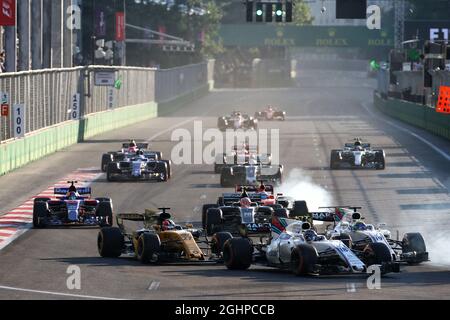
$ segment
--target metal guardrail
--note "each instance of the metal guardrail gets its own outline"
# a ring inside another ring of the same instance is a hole
[[[74,95],[79,92],[81,97],[80,108],[80,117],[108,110],[108,87],[95,86],[94,80],[95,71],[104,70],[114,70],[116,79],[121,81],[121,89],[114,89],[115,99],[114,109],[154,101],[165,101],[198,88],[207,84],[209,79],[207,62],[199,64],[192,65],[166,70],[159,70],[147,68],[123,67],[94,66],[65,69],[53,69],[25,72],[0,74],[0,91],[8,93],[9,97],[10,112],[8,117],[0,117],[0,142],[4,142],[14,137],[12,106],[16,104],[24,104],[26,108],[26,132],[28,133],[71,120],[70,112]]]

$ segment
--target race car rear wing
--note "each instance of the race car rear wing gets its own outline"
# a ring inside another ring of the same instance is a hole
[[[76,189],[78,194],[81,195],[91,195],[92,193],[92,189],[89,187],[84,187],[82,188],[78,188]],[[68,194],[70,190],[69,190],[70,188],[66,187],[68,188],[54,188],[54,194],[57,195],[66,195]]]
[[[362,146],[361,147],[365,149],[367,149],[371,148],[371,144],[365,143],[360,145]],[[354,148],[355,146],[355,144],[353,143],[346,143],[345,146],[345,148]]]
[[[223,202],[225,206],[230,205],[232,204],[240,201],[242,194],[240,193],[224,193],[223,196]],[[261,194],[255,193],[248,193],[249,199],[250,197],[251,202],[261,202],[262,200]]]
[[[148,149],[149,147],[149,143],[136,143],[137,148],[140,149]],[[130,143],[123,143],[122,147],[123,149],[127,149],[130,148]]]
[[[252,185],[238,185],[235,190],[237,194],[238,193],[242,193],[244,189],[248,192],[255,193],[257,193],[259,188],[258,186]],[[274,189],[273,185],[265,185],[265,192],[266,192],[273,195],[274,193]]]

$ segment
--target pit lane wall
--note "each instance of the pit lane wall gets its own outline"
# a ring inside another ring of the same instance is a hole
[[[212,85],[208,71],[209,62],[197,65],[171,69],[172,77],[160,77],[165,71],[137,68],[117,68],[117,78],[122,80],[120,89],[115,89],[115,107],[109,110],[107,100],[107,87],[94,87],[94,68],[83,68],[41,71],[0,76],[0,92],[10,92],[10,104],[24,103],[27,107],[26,123],[27,133],[23,139],[13,139],[13,119],[11,111],[9,117],[2,117],[0,124],[1,139],[6,139],[0,142],[0,176],[69,146],[80,142],[99,134],[163,115],[167,115],[181,108],[186,104],[208,93]],[[67,113],[71,106],[73,92],[79,92],[83,98],[80,106],[82,115],[79,120],[67,120]],[[177,87],[169,92],[164,92],[164,101],[158,100],[159,91],[157,85],[164,88],[179,85],[179,79],[189,83]],[[187,74],[197,77],[198,81],[193,82]]]
[[[377,108],[384,113],[392,117],[407,123],[426,130],[434,134],[450,140],[450,115],[435,112],[435,108],[415,103],[392,98],[383,98],[378,91],[374,93],[374,103]]]

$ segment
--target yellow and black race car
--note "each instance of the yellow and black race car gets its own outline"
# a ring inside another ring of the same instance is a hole
[[[213,262],[217,263],[221,262],[221,255],[225,242],[233,237],[230,233],[222,232],[214,235],[210,242],[206,237],[204,241],[199,240],[203,234],[203,230],[194,229],[192,225],[187,225],[183,227],[174,223],[171,214],[167,212],[171,208],[158,208],[162,212],[158,212],[151,210],[146,210],[144,214],[132,213],[124,213],[116,215],[116,219],[118,227],[109,227],[101,229],[98,235],[97,245],[100,256],[107,258],[117,258],[123,255],[132,255],[143,263]],[[124,221],[143,222],[144,226],[143,228],[130,233],[125,230]],[[202,244],[206,244],[206,249],[201,249]]]

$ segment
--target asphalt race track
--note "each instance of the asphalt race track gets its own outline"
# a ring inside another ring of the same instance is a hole
[[[146,266],[127,258],[112,260],[99,258],[96,246],[97,229],[86,228],[30,230],[0,252],[0,299],[78,299],[97,298],[132,299],[408,299],[448,299],[450,295],[450,256],[448,231],[450,227],[450,182],[449,159],[410,134],[415,133],[445,152],[450,152],[450,143],[382,115],[372,106],[374,82],[357,73],[336,73],[334,77],[301,74],[297,88],[262,90],[217,90],[169,117],[156,119],[98,136],[90,141],[71,147],[0,178],[0,215],[17,207],[69,173],[81,168],[99,168],[101,153],[118,149],[122,143],[130,138],[152,141],[152,148],[169,156],[175,143],[171,141],[172,130],[178,128],[193,130],[193,120],[202,120],[204,128],[215,128],[219,116],[238,108],[251,114],[270,103],[286,110],[288,114],[287,122],[261,123],[261,128],[280,129],[280,158],[288,170],[283,188],[317,205],[361,205],[369,223],[385,222],[394,233],[423,231],[432,261],[419,266],[405,266],[400,274],[390,274],[382,279],[381,290],[368,290],[364,276],[296,277],[287,272],[256,266],[247,271],[229,271],[220,265],[196,265]],[[94,196],[110,196],[116,212],[132,212],[162,206],[171,206],[177,222],[200,222],[202,204],[216,201],[217,195],[225,190],[220,188],[218,175],[214,175],[212,165],[181,165],[174,168],[174,178],[167,183],[107,183],[104,174],[93,184]],[[348,170],[329,171],[330,151],[357,137],[361,137],[387,152],[387,167],[386,171]],[[66,269],[73,264],[81,267],[81,290],[68,290]]]

